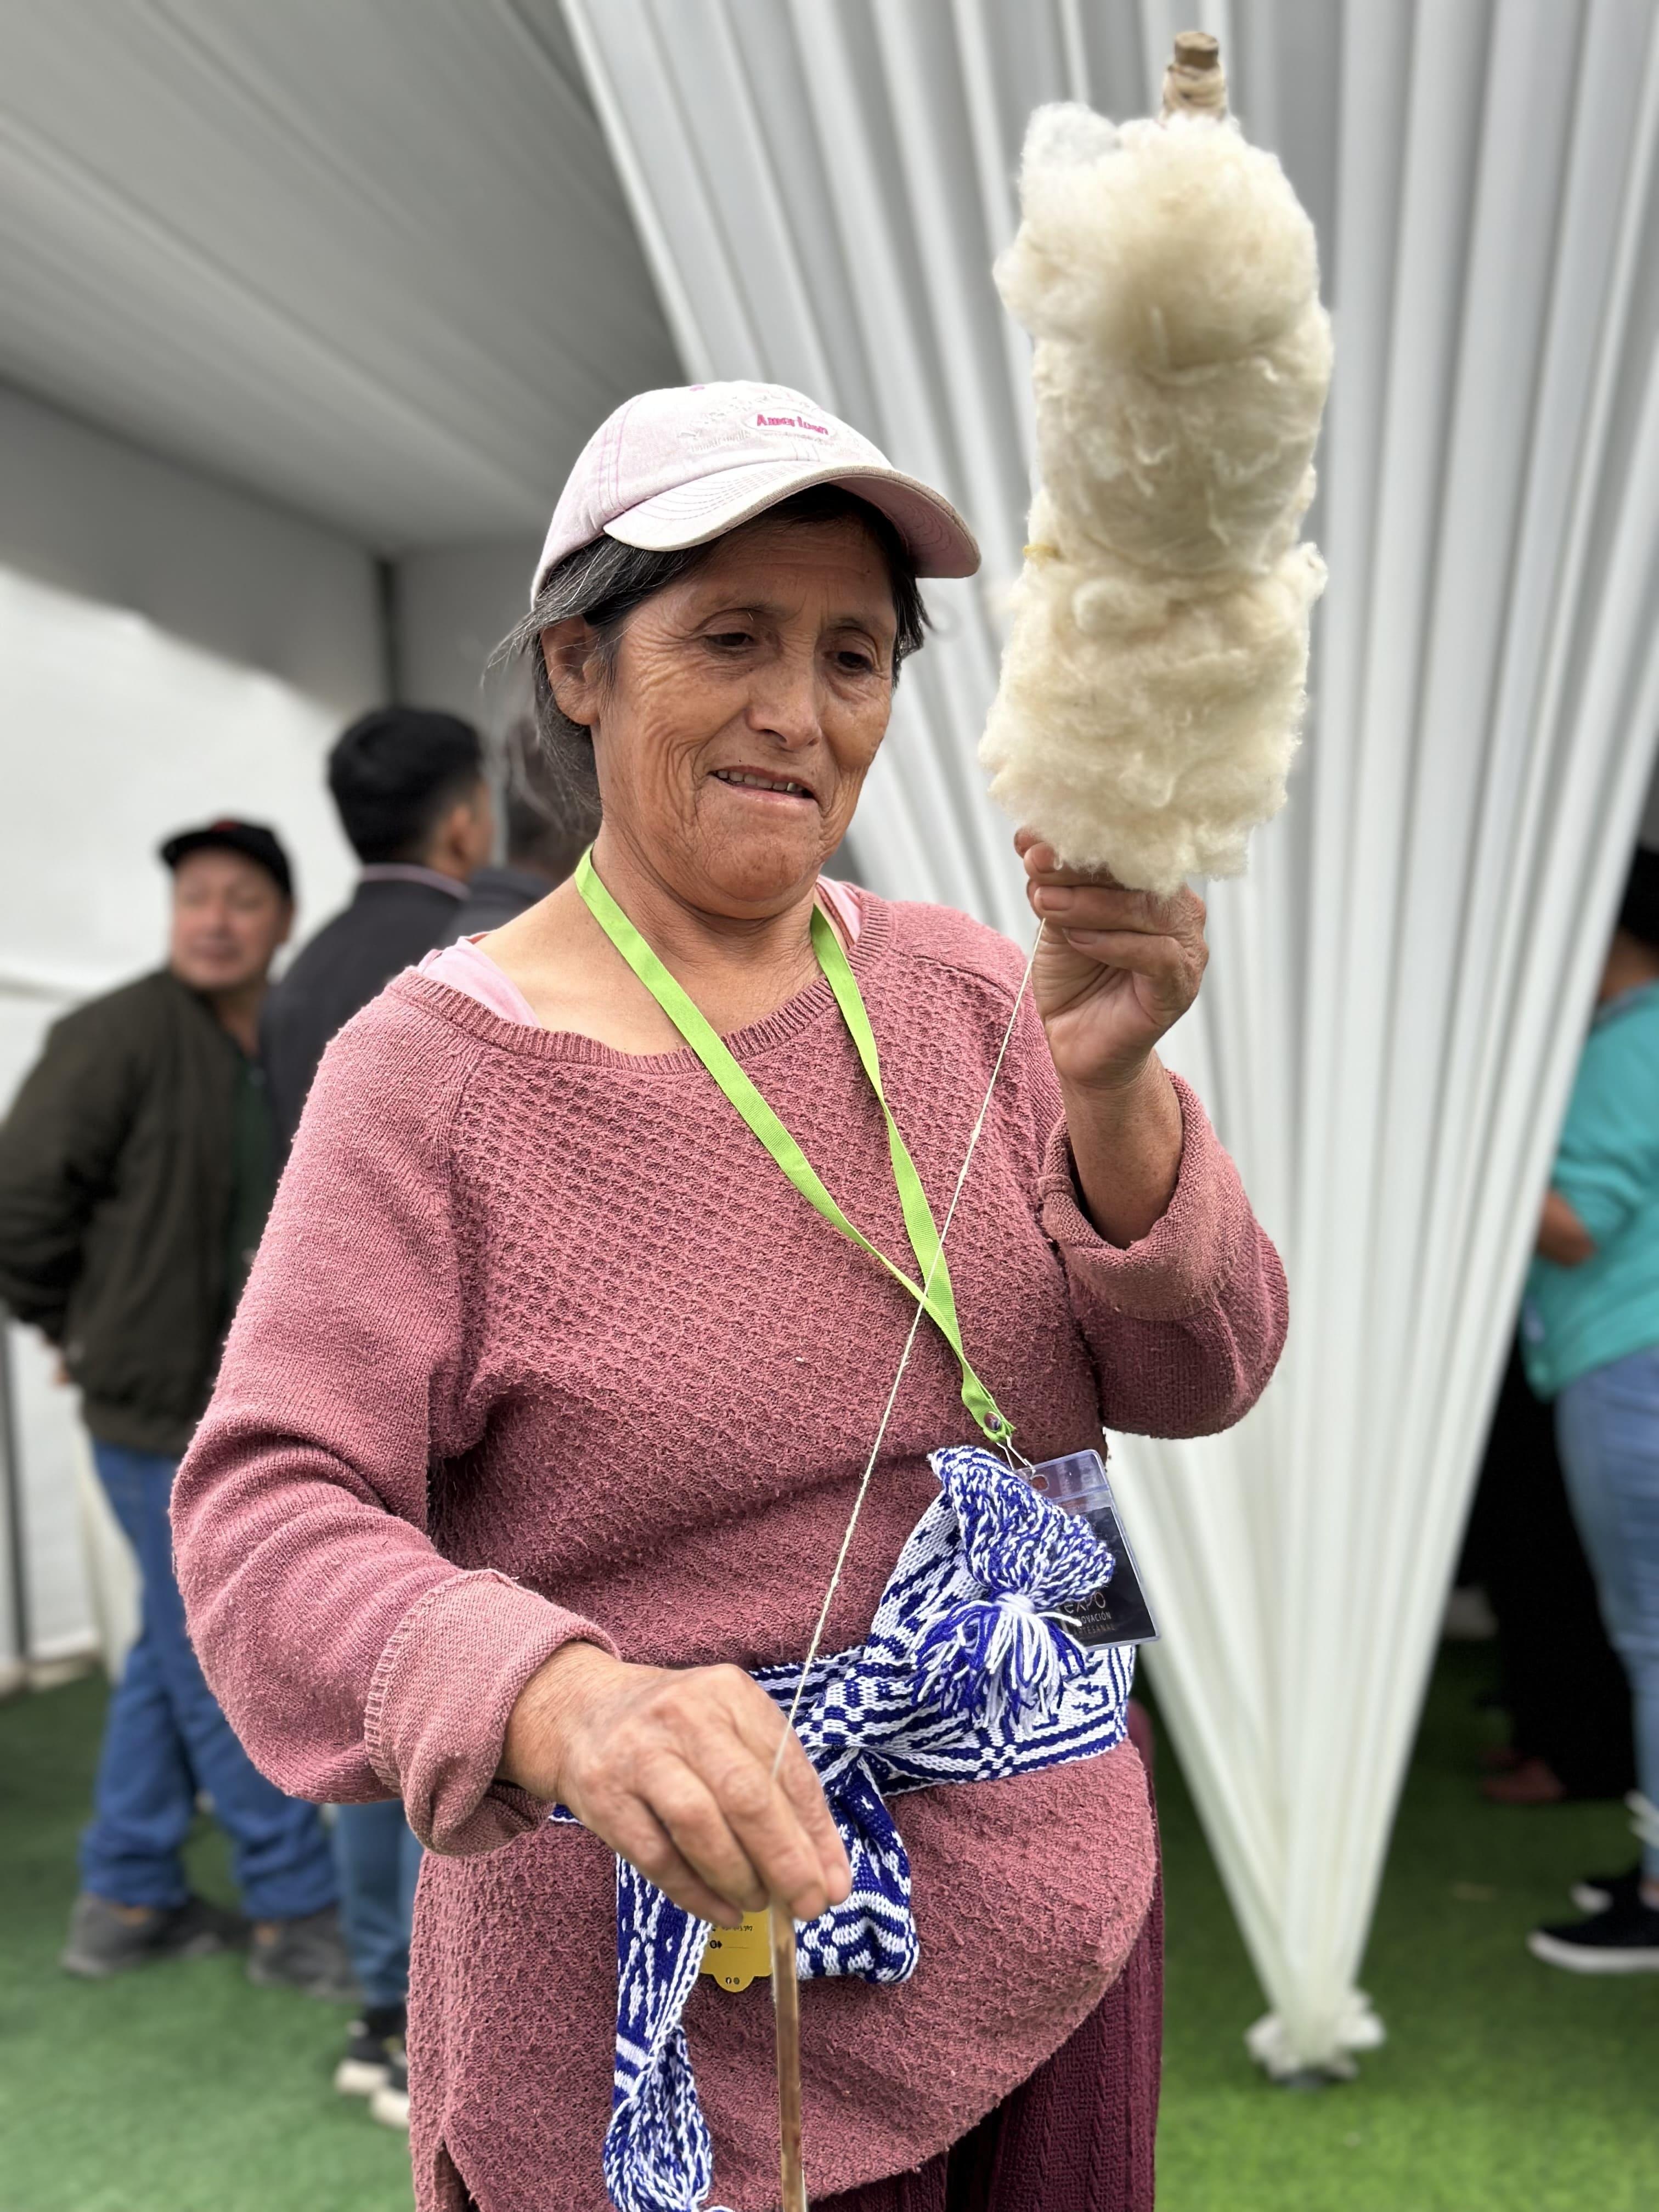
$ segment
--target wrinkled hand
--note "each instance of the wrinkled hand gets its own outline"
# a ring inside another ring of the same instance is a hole
[[[1123,888],[1108,874],[1060,868],[1052,848],[1023,828],[1014,840],[1025,865],[1029,902],[1046,925],[1033,971],[1033,990],[1057,1073],[1063,1083],[1084,1089],[1123,1087],[1138,1079],[1159,1038],[1191,1006],[1207,963],[1204,902],[1188,888],[1166,901]]]
[[[526,1686],[509,1718],[501,1775],[547,1802],[558,1802],[688,1911],[726,1926],[776,1900],[798,1920],[811,1920],[850,1893],[850,1871],[817,1775],[775,1704],[750,1676],[733,1665],[669,1670],[623,1662],[590,1643],[563,1645]],[[776,1780],[771,1772],[779,1742],[787,1736]]]

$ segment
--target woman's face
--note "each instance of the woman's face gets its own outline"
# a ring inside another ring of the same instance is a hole
[[[760,520],[724,539],[696,572],[653,597],[629,619],[619,641],[614,676],[607,682],[591,653],[591,632],[579,621],[547,632],[544,646],[561,709],[592,730],[607,836],[623,838],[646,868],[693,907],[741,918],[781,911],[808,889],[845,832],[890,718],[895,617],[887,566],[873,538],[852,519],[812,525]]]

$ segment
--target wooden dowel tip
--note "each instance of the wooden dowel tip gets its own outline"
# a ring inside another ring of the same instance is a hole
[[[1226,80],[1221,65],[1219,43],[1213,35],[1200,30],[1178,33],[1174,40],[1173,56],[1164,79],[1163,114],[1166,118],[1178,112],[1219,117],[1225,114],[1227,101]]]
[[[1219,68],[1219,42],[1212,34],[1200,31],[1186,31],[1176,34],[1174,40],[1174,56],[1176,65],[1201,71]]]

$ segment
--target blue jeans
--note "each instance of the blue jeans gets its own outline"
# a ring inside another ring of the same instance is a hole
[[[1659,1347],[1651,1347],[1594,1370],[1565,1386],[1555,1401],[1557,1437],[1574,1515],[1596,1583],[1607,1632],[1626,1668],[1632,1694],[1638,1788],[1650,1804],[1659,1808]],[[1644,1868],[1647,1877],[1659,1881],[1659,1844],[1644,1844]]]
[[[422,1850],[407,1824],[401,1802],[392,1801],[342,1805],[337,1810],[333,1842],[339,1880],[342,1928],[352,1963],[368,2008],[383,2008],[403,2005],[406,1999],[414,1895]]]
[[[173,1571],[168,1508],[176,1460],[94,1441],[94,1460],[112,1509],[137,1556],[142,1583],[142,1627],[109,1705],[94,1793],[94,1815],[81,1839],[80,1866],[84,1889],[121,1905],[173,1909],[190,1894],[180,1852],[193,1824],[198,1792],[205,1792],[232,1843],[234,1869],[246,1912],[254,1920],[290,1919],[314,1913],[336,1903],[337,1884],[328,1839],[317,1808],[285,1796],[255,1769],[206,1685],[187,1635],[183,1603]]]

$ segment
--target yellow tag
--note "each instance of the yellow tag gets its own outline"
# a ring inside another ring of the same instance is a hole
[[[700,1971],[728,1990],[741,1991],[756,1978],[769,1978],[771,1968],[769,1914],[765,1909],[745,1914],[740,1925],[734,1929],[713,1928],[705,1950]]]

